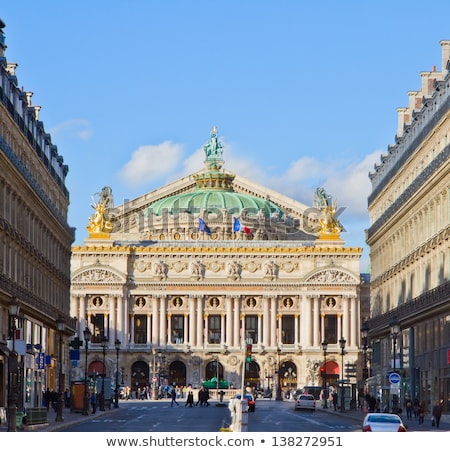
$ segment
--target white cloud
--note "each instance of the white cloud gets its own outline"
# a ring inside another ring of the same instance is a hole
[[[179,164],[183,151],[183,146],[169,141],[166,141],[158,145],[147,145],[139,147],[136,151],[134,151],[129,162],[127,162],[119,172],[119,176],[126,185],[136,187],[144,184],[153,179],[158,179],[174,172]]]
[[[73,119],[62,123],[52,128],[50,132],[53,138],[59,136],[66,134],[70,136],[75,136],[80,139],[84,141],[89,140],[93,135],[93,129],[91,125],[88,120],[82,119]]]

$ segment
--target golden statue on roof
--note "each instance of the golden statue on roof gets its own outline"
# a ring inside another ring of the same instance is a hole
[[[319,220],[320,228],[318,232],[320,239],[338,239],[343,229],[342,225],[336,216],[337,212],[337,200],[332,197],[333,196],[328,195],[323,187],[320,187],[315,190],[313,203],[315,208],[319,209],[322,213],[322,217]]]
[[[90,235],[90,236],[94,235],[98,236],[103,234],[108,237],[113,229],[112,224],[109,220],[108,210],[112,207],[113,204],[112,191],[110,187],[104,187],[100,193],[96,193],[99,197],[98,201],[93,200],[91,207],[95,208],[95,213],[89,218],[89,222],[87,226],[87,229]]]

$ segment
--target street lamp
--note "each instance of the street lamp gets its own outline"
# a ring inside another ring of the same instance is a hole
[[[391,337],[393,342],[393,372],[396,373],[396,369],[397,347],[397,339],[400,334],[401,329],[397,317],[394,317],[389,324],[390,328]],[[397,414],[398,410],[398,394],[394,394],[392,398],[392,412]],[[392,389],[391,392],[392,394]]]
[[[153,372],[152,385],[152,398],[153,400],[157,400],[157,386],[156,367],[156,363],[157,349],[155,348],[152,349],[153,359],[153,364],[152,368]]]
[[[362,342],[363,348],[363,373],[362,377],[365,382],[369,377],[368,372],[367,360],[368,342],[369,326],[367,321],[364,321],[360,331],[361,331]]]
[[[55,421],[58,422],[64,422],[63,413],[63,380],[62,363],[63,359],[62,354],[63,332],[64,331],[65,323],[63,318],[59,318],[57,321],[57,329],[59,332],[59,363],[58,394],[57,409],[57,413]]]
[[[105,359],[108,341],[106,337],[104,336],[103,335],[101,342],[103,353],[103,368],[102,385],[100,399],[99,410],[101,411],[105,411],[105,389],[104,385],[105,381],[106,371]]]
[[[327,404],[328,395],[326,377],[327,379],[326,358],[326,354],[328,345],[328,341],[325,340],[321,343],[324,355],[324,364],[323,366],[324,370],[323,389],[324,387],[323,398],[323,406],[324,408],[328,408],[328,402]]]
[[[91,332],[87,326],[83,332],[85,343],[85,368],[84,391],[84,398],[83,411],[83,415],[89,415],[89,403],[90,399],[89,395],[88,372],[88,344],[91,338]]]
[[[277,350],[277,371],[275,372],[277,376],[276,396],[275,400],[280,401],[282,400],[281,382],[281,380],[280,373],[281,375],[280,355],[280,347],[278,347]]]
[[[12,340],[12,349],[9,354],[8,361],[9,382],[8,389],[8,432],[17,432],[16,422],[17,416],[18,390],[18,354],[15,349],[16,320],[20,310],[20,305],[14,300],[9,306],[10,336]]]
[[[116,370],[115,393],[115,398],[114,407],[117,408],[119,407],[118,398],[119,400],[119,384],[118,380],[119,370],[119,354],[121,343],[122,342],[118,339],[115,340],[116,355],[117,359],[116,361],[117,365]]]
[[[391,321],[389,325],[390,327],[391,337],[393,341],[393,371],[396,372],[396,360],[397,350],[396,352],[397,344],[397,339],[400,333],[400,325],[396,317],[394,317]]]
[[[345,411],[344,400],[344,358],[346,341],[345,338],[341,337],[340,341],[339,339],[339,343],[341,350],[341,365],[342,369],[341,384],[341,412]]]

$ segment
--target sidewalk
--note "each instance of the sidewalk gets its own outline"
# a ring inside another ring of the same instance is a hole
[[[22,429],[16,430],[19,432],[46,432],[57,431],[69,425],[73,425],[88,419],[93,419],[107,415],[112,412],[116,408],[106,409],[102,411],[97,410],[95,414],[84,415],[78,412],[71,412],[69,408],[63,407],[63,422],[56,422],[56,412],[52,409],[48,410],[47,418],[48,422],[45,424],[28,426],[24,424]],[[0,432],[7,432],[8,424],[0,424]]]
[[[425,419],[424,424],[420,425],[418,423],[418,419],[414,418],[408,421],[403,415],[401,416],[405,425],[412,431],[450,431],[450,414],[446,414],[441,417],[440,428],[432,427],[431,422],[430,415],[429,412]],[[362,425],[364,418],[367,413],[360,409],[354,409],[346,411],[341,412],[339,409],[335,411],[333,407],[330,407],[326,409],[321,406],[319,403],[316,410],[326,412],[332,415],[341,416],[353,419],[357,421]]]

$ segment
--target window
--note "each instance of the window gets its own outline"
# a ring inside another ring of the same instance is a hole
[[[335,344],[338,342],[337,325],[338,324],[336,315],[326,315],[324,318],[324,327],[325,329],[324,336],[326,340],[329,344]]]
[[[212,315],[208,316],[208,343],[211,344],[220,344],[221,340],[221,316],[219,315]]]
[[[147,342],[147,316],[145,315],[135,315],[134,320],[134,343],[137,344],[146,344]]]
[[[254,344],[258,343],[258,317],[255,315],[247,315],[245,318],[245,329],[246,335],[245,333],[246,338],[251,338]]]
[[[182,315],[173,315],[171,318],[172,325],[171,331],[172,329],[172,343],[177,344],[182,344],[184,341],[184,316]]]
[[[294,344],[295,342],[295,317],[292,315],[283,315],[282,318],[282,336],[281,340],[283,344]]]
[[[102,314],[91,315],[91,322],[93,326],[92,331],[93,331],[91,339],[91,342],[96,343],[101,343],[104,336],[106,337],[106,332],[104,326],[104,315]]]

